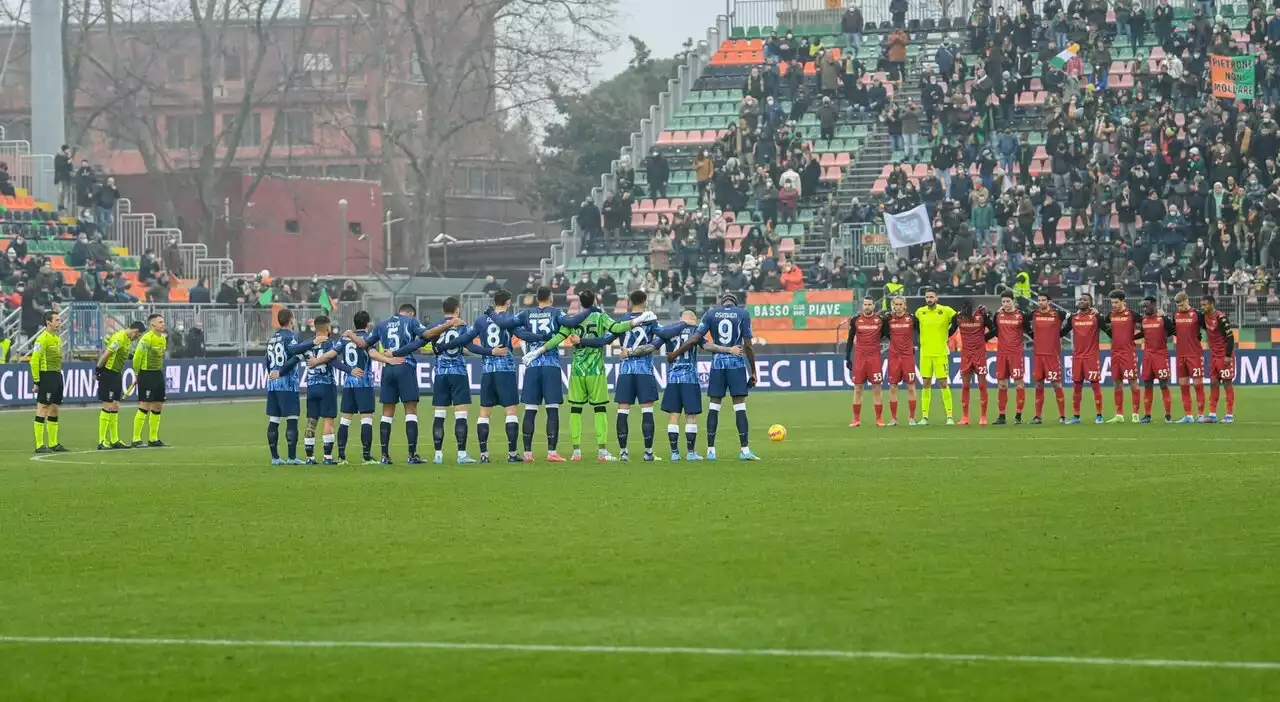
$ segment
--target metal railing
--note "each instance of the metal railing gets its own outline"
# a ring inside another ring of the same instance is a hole
[[[32,335],[21,340],[21,342],[16,342],[11,346],[10,355],[10,359],[16,359],[29,355],[33,347],[36,334]],[[59,336],[66,342],[69,335],[69,328],[67,321],[70,316],[70,307],[68,306],[58,310],[57,315],[61,325],[59,332]],[[17,324],[21,324],[20,316]]]
[[[845,10],[846,2],[833,3],[828,0],[731,0],[730,19],[731,27],[738,28],[758,27],[762,30],[767,27],[780,30],[788,28],[839,25]],[[939,19],[945,16],[955,19],[967,17],[970,5],[969,0],[912,0],[909,4],[905,20]],[[880,23],[891,21],[892,17],[889,11],[890,0],[861,0],[857,3],[861,9],[865,23]]]
[[[247,355],[261,351],[278,328],[276,307],[265,307],[142,303],[128,304],[75,303],[64,307],[63,341],[69,344],[68,355],[86,355],[100,352],[106,337],[136,321],[144,321],[151,313],[164,315],[168,334],[183,333],[192,328],[200,328],[204,334],[204,347],[210,351]],[[335,308],[331,313],[316,305],[289,305],[298,328],[307,328],[315,317],[323,314],[331,316],[339,327],[344,316],[335,302]],[[15,357],[26,349],[15,350]]]

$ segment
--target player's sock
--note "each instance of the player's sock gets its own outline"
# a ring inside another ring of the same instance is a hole
[[[143,430],[149,415],[148,411],[139,409],[135,415],[133,431],[133,440],[135,443],[141,441]]]
[[[961,409],[963,414],[966,418],[969,416],[971,392],[970,384],[967,378],[962,381],[961,396]]]
[[[1083,383],[1073,383],[1072,398],[1073,416],[1079,417],[1081,408],[1083,392]]]
[[[1192,412],[1192,395],[1190,385],[1180,385],[1180,395],[1184,413],[1184,415],[1190,415]]]
[[[679,425],[674,423],[669,423],[667,426],[667,430],[670,447],[672,453],[677,453],[679,450]]]
[[[594,413],[594,423],[596,436],[596,440],[598,448],[603,451],[607,445],[607,408],[602,406],[596,406]]]
[[[304,451],[307,458],[314,458],[315,446],[316,441],[311,429],[305,433],[310,435],[304,436]]]
[[[57,446],[60,444],[59,437],[59,418],[55,416],[46,417],[46,428],[48,435],[49,446]]]
[[[947,384],[942,384],[940,388],[945,414],[950,419],[953,415],[953,398],[950,386]]]
[[[880,401],[874,401],[874,410],[877,423],[883,420],[883,403]]]
[[[337,443],[339,459],[345,459],[346,455],[346,447],[349,439],[350,419],[346,418],[340,418],[339,425],[337,432]]]
[[[629,408],[619,408],[616,412],[616,429],[618,444],[621,451],[625,451],[628,449],[629,429]]]
[[[1100,382],[1094,381],[1091,385],[1092,393],[1094,401],[1096,415],[1101,417],[1103,410],[1103,393]]]
[[[735,403],[734,406],[736,422],[741,448],[746,449],[749,445],[749,423],[746,405],[745,403]]]
[[[445,426],[447,410],[441,409],[436,409],[433,415],[433,447],[436,452],[442,451],[445,434]]]
[[[1035,388],[1035,417],[1042,417],[1043,407],[1045,399],[1045,389],[1042,385]]]
[[[110,412],[109,440],[113,444],[119,443],[119,410]]]
[[[985,418],[987,415],[987,411],[989,402],[988,391],[984,378],[980,377],[977,381],[980,407],[980,417]],[[966,414],[967,412],[967,405],[966,407]]]
[[[1131,388],[1133,411],[1134,413],[1138,412],[1142,398],[1142,389],[1138,385]],[[1148,410],[1147,414],[1149,414],[1149,405]]]
[[[1143,398],[1143,409],[1144,407],[1143,416],[1150,416],[1154,398],[1154,390],[1150,386],[1144,389]]]
[[[526,406],[524,413],[523,430],[523,447],[526,452],[532,451],[533,438],[536,427],[535,424],[537,411],[536,407],[530,406]]]
[[[581,444],[582,428],[582,415],[583,409],[580,405],[571,407],[570,424],[571,441],[575,450],[580,448]]]
[[[1205,413],[1205,397],[1204,388],[1202,383],[1197,382],[1194,387],[1196,406],[1198,410],[1197,414],[1203,416]]]
[[[517,445],[519,433],[519,419],[515,414],[506,415],[505,424],[505,428],[508,441],[508,452],[514,455],[517,451]]]
[[[463,456],[466,452],[466,448],[469,428],[468,415],[467,411],[455,411],[455,421],[454,425],[458,454]]]
[[[1005,415],[1007,410],[1009,393],[1007,387],[1002,387],[998,389],[998,413],[1001,415]]]
[[[361,420],[361,440],[363,456],[371,456],[373,441],[373,422],[372,417],[363,417]]]
[[[707,445],[710,449],[715,447],[715,440],[718,427],[718,419],[720,403],[710,403],[707,418]]]
[[[109,413],[105,410],[100,410],[98,430],[99,445],[107,444],[108,440],[107,437],[109,430],[110,420]]]
[[[852,408],[853,420],[856,422],[860,422],[862,405],[858,402],[852,402]]]
[[[549,405],[546,407],[547,417],[547,422],[546,427],[548,448],[549,452],[555,452],[557,447],[559,432],[559,405]]]
[[[1026,391],[1025,387],[1020,387],[1016,389],[1016,413],[1020,415],[1024,411],[1026,400]]]
[[[912,419],[916,417],[916,410],[917,404],[916,400],[912,399],[908,399],[908,404],[909,414],[908,419]]]
[[[1118,381],[1114,388],[1113,395],[1113,399],[1115,407],[1115,413],[1118,415],[1124,415],[1124,390],[1122,385]]]
[[[890,399],[889,405],[890,409],[890,416],[892,421],[896,421],[898,416],[898,401],[895,399]]]
[[[696,447],[698,426],[692,423],[686,423],[685,427],[685,431],[687,451],[691,452],[695,451]]]
[[[1059,417],[1065,418],[1065,392],[1063,387],[1059,386],[1055,388],[1055,393],[1056,401],[1059,413]]]
[[[407,452],[409,456],[413,456],[417,454],[417,450],[419,431],[418,418],[416,414],[406,414],[405,419],[405,429],[407,445]]]
[[[480,453],[484,454],[488,453],[488,443],[490,428],[490,417],[478,417],[477,422],[477,437]]]
[[[159,434],[162,414],[160,410],[153,410],[149,419],[149,440],[152,442],[159,441]]]
[[[921,419],[928,419],[930,416],[932,389],[932,384],[922,388],[919,402]],[[913,409],[911,414],[915,414]]]
[[[268,417],[267,440],[272,459],[279,460],[278,444],[279,440],[279,417]]]
[[[655,432],[655,423],[652,407],[644,407],[642,410],[642,432],[646,452],[652,452]]]
[[[323,455],[326,460],[332,460],[333,456],[333,451],[335,440],[335,436],[332,434],[326,434],[322,436],[323,450]]]
[[[1226,414],[1230,415],[1234,415],[1234,402],[1235,396],[1233,384],[1227,384],[1225,387]]]
[[[392,431],[393,417],[383,415],[380,420],[379,433],[381,451],[381,455],[385,457],[389,456],[389,447]],[[439,432],[440,441],[443,439],[443,417],[439,417],[438,422],[440,427]],[[439,446],[439,441],[436,445]]]
[[[1209,403],[1209,410],[1211,413],[1216,415],[1220,397],[1220,388],[1216,383],[1210,386]]]
[[[296,460],[297,456],[297,444],[299,436],[298,425],[298,417],[288,417],[286,420],[286,437],[288,456],[288,460]],[[157,418],[153,415],[152,419],[153,423]]]
[[[38,449],[45,446],[45,432],[46,422],[44,417],[38,416],[34,418],[34,424],[35,446]]]
[[[1161,392],[1164,410],[1166,415],[1171,415],[1172,403],[1171,389],[1167,385],[1161,387]]]

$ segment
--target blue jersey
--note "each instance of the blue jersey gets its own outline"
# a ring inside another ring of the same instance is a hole
[[[480,314],[463,336],[470,345],[467,349],[484,356],[484,373],[505,372],[516,372],[516,363],[512,354],[514,349],[512,332],[486,314]],[[507,356],[492,356],[492,351],[498,348],[506,348]]]
[[[427,329],[416,317],[401,315],[395,315],[379,323],[371,334],[366,337],[367,342],[371,345],[380,343],[387,353],[391,354],[400,349],[409,345]],[[405,356],[405,365],[416,365],[416,357],[411,353]]]
[[[462,348],[467,342],[458,341],[470,331],[464,327],[453,327],[442,333],[433,343],[437,358],[434,368],[434,377],[445,375],[467,375],[467,363],[462,353]],[[449,321],[445,319],[439,323]]]
[[[699,336],[695,345],[668,366],[667,384],[698,383],[697,359],[698,349],[705,344],[705,337]],[[696,326],[679,322],[671,326],[659,329],[655,335],[659,342],[664,342],[663,350],[668,353],[673,352],[695,335]]]
[[[630,352],[643,345],[650,344],[657,346],[661,343],[655,336],[658,326],[656,322],[651,322],[631,329],[621,335],[622,343],[622,348]],[[627,358],[621,361],[620,374],[633,374],[652,375],[654,370],[652,353],[640,356]],[[640,313],[633,312],[623,316],[623,321],[631,320],[637,317]]]
[[[305,373],[307,387],[325,385],[335,385],[334,366],[331,361],[319,365],[307,367]],[[331,350],[340,352],[339,347],[341,343],[341,339],[331,339],[322,345],[315,346],[311,349],[305,352],[304,358],[308,361],[320,357]]]
[[[354,342],[344,339],[337,339],[331,348],[338,353],[334,365],[346,373],[343,385],[348,388],[374,388],[374,380],[371,370],[371,360],[367,349],[361,347]],[[357,336],[367,341],[370,335],[368,332],[357,332]],[[364,374],[360,377],[356,377],[350,372],[355,369],[359,369]]]
[[[288,329],[279,329],[269,340],[266,348],[265,361],[268,373],[278,373],[279,377],[273,380],[269,378],[267,382],[267,390],[273,392],[298,392],[301,367],[298,354],[312,348],[313,344],[306,342],[299,344],[295,333]]]
[[[722,305],[708,309],[694,332],[701,336],[709,331],[713,344],[726,348],[749,345],[752,336],[750,314],[742,307]],[[737,369],[746,367],[746,360],[744,356],[737,356],[727,353],[717,352],[712,357],[712,369]]]
[[[564,312],[554,307],[523,309],[515,318],[517,325],[526,329],[532,334],[543,339],[548,339],[559,331],[562,321],[565,316]],[[560,367],[560,362],[557,353],[544,353],[531,363],[529,367]],[[543,341],[534,341],[529,337],[521,336],[522,340],[526,341],[526,352],[531,352],[543,347]]]

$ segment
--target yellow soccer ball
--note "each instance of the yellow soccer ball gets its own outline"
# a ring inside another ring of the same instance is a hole
[[[780,442],[786,439],[787,435],[787,430],[782,424],[775,424],[768,428],[768,436],[771,441]]]

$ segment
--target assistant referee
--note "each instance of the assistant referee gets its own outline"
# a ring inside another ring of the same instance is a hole
[[[98,361],[95,372],[98,384],[98,398],[103,403],[99,419],[98,450],[125,449],[131,447],[119,441],[119,415],[120,404],[123,394],[123,368],[129,357],[134,342],[142,335],[146,328],[143,322],[135,321],[127,328],[116,332],[107,339],[104,350]]]
[[[62,349],[62,340],[59,335],[60,319],[54,311],[46,311],[43,318],[45,327],[36,335],[30,359],[30,368],[37,402],[34,429],[36,453],[40,454],[70,451],[59,443],[59,409],[63,400]]]
[[[137,378],[136,382],[139,398],[139,408],[134,421],[133,448],[160,447],[166,446],[159,438],[159,430],[163,405],[166,398],[166,385],[164,373],[164,359],[167,347],[164,318],[159,314],[151,314],[147,319],[148,330],[139,339],[133,358],[133,363]],[[143,426],[149,427],[149,442],[142,441]]]

